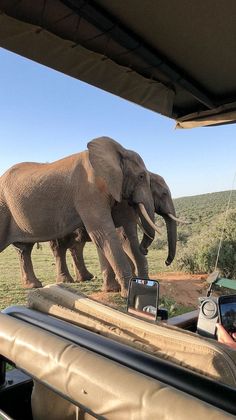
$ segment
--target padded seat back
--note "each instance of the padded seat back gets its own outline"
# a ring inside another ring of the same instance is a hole
[[[33,415],[35,420],[66,420],[87,419],[93,416],[112,420],[129,419],[147,420],[152,419],[162,419],[189,420],[190,412],[192,420],[198,419],[221,420],[234,417],[197,399],[113,361],[46,331],[4,314],[0,314],[0,333],[1,353],[30,375],[36,380],[32,400]],[[60,397],[65,395],[70,400],[69,404]],[[76,409],[78,405],[82,408],[80,412]],[[47,393],[47,387],[52,391]],[[61,396],[56,396],[55,392]]]
[[[228,385],[236,387],[236,352],[228,347],[219,343],[214,340],[208,339],[187,331],[161,323],[155,324],[151,324],[101,304],[76,293],[71,291],[62,285],[53,285],[45,288],[35,290],[29,294],[29,306],[34,309],[50,314],[96,332],[105,336],[124,343],[156,356],[170,361]]]

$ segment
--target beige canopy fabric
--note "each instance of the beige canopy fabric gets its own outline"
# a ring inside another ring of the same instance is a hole
[[[206,126],[227,124],[236,122],[236,110],[230,110],[236,106],[236,102],[227,106],[222,106],[213,111],[206,111],[204,112],[191,114],[181,119],[176,122],[176,128],[181,128],[183,129],[188,128],[201,127]]]
[[[138,104],[146,108],[176,120],[178,129],[235,122],[236,102],[236,59],[235,50],[236,28],[236,2],[232,0],[219,0],[212,5],[212,0],[197,1],[181,0],[174,2],[167,2],[163,0],[128,0],[124,2],[117,0],[40,0],[30,1],[0,0],[0,46],[21,55]]]
[[[0,43],[3,47],[47,66],[100,88],[141,105],[164,115],[169,115],[172,110],[174,92],[166,87],[161,83],[156,81],[152,81],[127,68],[120,65],[98,53],[96,53],[79,45],[74,46],[74,42],[62,39],[52,33],[34,25],[28,24],[2,14],[0,17]]]

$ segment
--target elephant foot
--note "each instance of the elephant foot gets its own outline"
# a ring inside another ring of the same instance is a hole
[[[129,281],[126,280],[128,279],[123,279],[119,281],[118,280],[114,275],[107,276],[103,275],[103,286],[102,291],[107,292],[120,292],[122,297],[127,298],[128,294],[128,291]]]
[[[105,284],[104,286],[103,284],[102,291],[105,292],[114,292],[112,293],[120,292],[121,289],[119,284],[109,285]]]
[[[121,297],[126,298],[128,297],[128,290],[125,288],[121,288]]]
[[[103,284],[102,291],[107,292],[120,292],[121,288],[121,287],[115,276],[113,272],[112,273],[106,272],[105,271],[101,274],[103,274]]]
[[[102,291],[105,292],[111,292],[115,293],[119,292],[121,293],[121,297],[126,298],[127,298],[128,294],[128,290],[127,289],[123,287],[122,288],[118,285],[110,286],[105,285],[107,286],[103,286]]]
[[[37,279],[32,279],[34,280],[29,280],[25,281],[23,287],[26,289],[40,288],[43,287],[42,283]]]
[[[56,283],[74,283],[74,280],[71,275],[62,275],[64,274],[57,276],[56,281]]]
[[[95,276],[91,273],[89,272],[86,272],[82,273],[77,273],[76,276],[76,280],[74,281],[79,282],[83,282],[92,280],[94,277]]]

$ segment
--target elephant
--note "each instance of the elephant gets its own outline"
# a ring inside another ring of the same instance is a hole
[[[10,244],[16,245],[24,258],[25,247],[30,244],[63,238],[72,232],[84,226],[90,238],[106,257],[116,274],[122,296],[127,296],[128,285],[132,275],[131,269],[116,233],[115,226],[111,215],[111,211],[116,202],[120,202],[124,199],[139,212],[143,227],[150,237],[154,237],[154,205],[150,187],[150,176],[142,159],[136,152],[126,149],[113,139],[106,137],[101,137],[91,141],[87,144],[88,150],[67,157],[51,163],[38,163],[26,162],[15,165],[2,175],[0,179],[0,253]],[[33,279],[24,286],[31,288],[41,286],[40,282]]]
[[[133,210],[130,206],[127,212],[122,213],[119,208],[118,210],[122,216],[118,216],[123,219],[122,227],[120,227],[118,231],[120,240],[122,244],[123,248],[127,255],[134,275],[143,278],[148,278],[148,268],[147,259],[143,256],[148,254],[148,249],[154,238],[144,233],[141,243],[138,242],[137,225],[137,218],[132,217]],[[168,250],[168,255],[165,263],[167,266],[171,264],[175,256],[176,251],[177,233],[177,222],[184,223],[184,221],[176,217],[175,210],[170,191],[164,179],[159,175],[150,172],[151,189],[154,202],[155,213],[163,217],[164,218],[167,230]],[[104,285],[116,283],[116,275],[114,271],[103,253],[98,250],[99,259],[103,278]],[[127,226],[128,213],[130,216],[130,224]],[[82,260],[81,254],[79,259]],[[81,251],[78,248],[78,253]]]
[[[133,275],[137,275],[141,277],[148,277],[148,265],[145,255],[152,241],[152,237],[144,233],[141,245],[139,243],[137,231],[137,214],[132,206],[130,206],[127,200],[122,200],[121,202],[114,205],[111,212],[118,236],[131,266]],[[66,250],[70,249],[74,264],[76,279],[78,281],[90,280],[93,276],[86,268],[83,257],[83,250],[85,243],[91,240],[85,228],[83,227],[64,238],[50,241],[51,248],[55,257],[56,263],[57,281],[62,282],[66,281],[73,282],[66,263]],[[162,177],[156,174],[150,172],[150,183],[152,195],[154,202],[155,212],[163,217],[166,223],[167,228],[168,246],[168,256],[166,260],[167,265],[171,264],[174,258],[176,250],[176,221],[181,220],[176,218],[174,206],[169,188]],[[103,278],[103,290],[108,291],[116,291],[119,285],[117,284],[116,275],[103,253],[99,248],[98,252]],[[27,244],[28,248],[24,254],[23,263],[22,256],[20,253],[21,266],[21,270],[25,278],[30,278],[34,274],[32,270],[32,264],[30,256],[33,244]]]

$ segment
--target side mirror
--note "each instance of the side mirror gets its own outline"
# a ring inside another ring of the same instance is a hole
[[[155,280],[143,278],[133,278],[130,282],[129,287],[127,305],[127,312],[143,318],[151,320],[156,322],[158,315],[159,289],[159,281]]]

